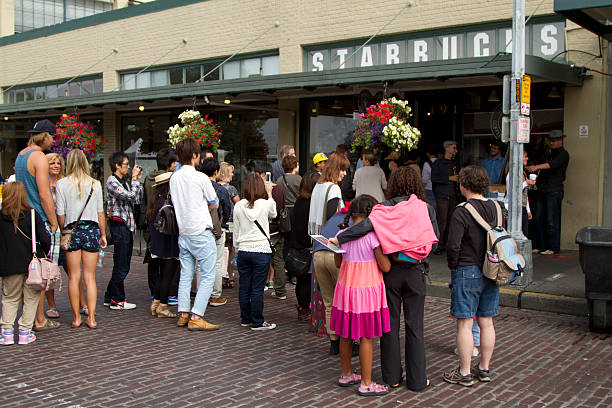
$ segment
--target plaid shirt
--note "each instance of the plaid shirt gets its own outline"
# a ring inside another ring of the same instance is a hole
[[[140,203],[142,195],[143,187],[141,183],[137,180],[126,181],[127,188],[119,181],[115,175],[111,175],[107,180],[106,186],[107,200],[107,205],[106,209],[107,213],[112,209],[111,217],[117,217],[123,220],[130,231],[134,232],[135,228],[135,223],[133,211],[133,206]]]

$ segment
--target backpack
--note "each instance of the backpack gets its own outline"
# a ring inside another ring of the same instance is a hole
[[[495,205],[497,212],[497,219],[493,227],[477,212],[476,208],[469,203],[459,204],[466,209],[477,223],[486,231],[487,237],[487,250],[482,271],[484,276],[494,281],[497,286],[504,286],[514,281],[517,277],[522,276],[525,265],[525,259],[518,251],[516,242],[502,225],[502,210],[500,205],[497,201],[491,200]]]
[[[179,230],[175,212],[171,199],[170,193],[169,192],[164,203],[158,212],[155,218],[153,226],[158,231],[163,234],[170,235],[179,235]]]

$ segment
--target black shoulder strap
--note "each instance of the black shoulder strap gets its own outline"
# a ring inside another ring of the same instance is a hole
[[[285,174],[284,175],[284,172],[282,176],[285,184],[288,189],[297,200],[298,196],[295,192],[290,186],[287,181]]]
[[[268,236],[265,232],[264,230],[257,220],[254,221],[254,222],[263,235],[265,236],[269,244],[271,250],[273,250],[273,245],[272,245],[270,240]]]

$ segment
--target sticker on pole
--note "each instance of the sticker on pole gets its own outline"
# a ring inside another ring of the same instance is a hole
[[[521,115],[530,115],[530,100],[531,78],[527,75],[523,75],[522,80],[521,104]]]
[[[530,139],[530,118],[521,116],[518,120],[518,129],[517,142],[520,143],[529,143]]]

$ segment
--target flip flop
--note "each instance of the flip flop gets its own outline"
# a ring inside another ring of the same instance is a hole
[[[78,328],[82,326],[83,322],[83,320],[82,320],[77,324],[71,323],[71,327],[74,328]]]
[[[49,308],[45,313],[46,317],[55,319],[60,317],[60,315],[57,309],[55,308]]]
[[[83,306],[85,307],[80,308],[80,314],[82,314],[87,316],[89,315],[88,306]]]
[[[57,322],[47,319],[45,324],[41,327],[33,327],[34,331],[38,332],[55,329],[60,327],[62,323]]]
[[[85,325],[90,329],[97,329],[97,321],[96,323],[92,325],[92,323],[91,325],[87,319],[85,322]]]

